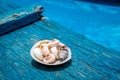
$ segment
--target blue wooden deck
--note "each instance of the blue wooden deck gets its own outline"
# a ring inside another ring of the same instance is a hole
[[[94,80],[119,80],[120,78],[120,65],[119,67],[120,59],[120,53],[115,51],[109,50],[89,40],[84,36],[75,32],[64,27],[59,25],[59,24],[52,21],[40,21],[33,24],[17,30],[5,35],[1,36],[0,37],[0,79],[3,80],[14,80],[12,79],[19,80],[41,80],[39,79],[46,80]],[[58,39],[69,46],[71,49],[73,54],[72,55],[72,60],[62,65],[58,66],[45,66],[38,63],[33,60],[30,55],[30,50],[34,43],[35,43],[40,40],[45,39],[54,39],[54,37]]]
[[[47,21],[38,21],[30,25],[21,28],[4,35],[0,36],[0,80],[120,80],[120,52],[108,49],[102,46],[95,43],[84,36],[72,30],[60,25],[60,24],[50,20],[45,20]],[[62,65],[56,66],[47,66],[40,64],[33,60],[31,56],[30,55],[30,50],[34,43],[35,43],[40,40],[45,39],[54,39],[54,38],[58,39],[62,42],[66,44],[71,48],[72,52],[72,59],[68,62]],[[2,7],[0,7],[0,12],[5,13],[3,12],[9,11]],[[11,3],[9,3],[8,7],[12,9],[14,9],[15,8],[11,6]],[[19,6],[14,3],[16,9],[21,6]]]

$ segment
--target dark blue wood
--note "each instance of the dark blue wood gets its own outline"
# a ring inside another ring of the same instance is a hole
[[[0,25],[0,35],[2,35],[9,32],[17,29],[25,26],[35,22],[41,19],[42,16],[40,14],[42,13],[38,12],[33,12],[35,13],[32,13],[26,16],[19,19],[16,19],[5,23]]]
[[[88,39],[84,36],[64,27],[59,25],[59,24],[52,21],[41,21],[25,27],[19,29],[8,34],[4,35],[0,37],[0,80],[120,80],[120,52],[115,51],[107,49],[106,48],[95,43]],[[72,51],[72,60],[62,65],[58,66],[45,66],[34,61],[30,55],[30,53],[29,53],[31,48],[37,41],[45,39],[53,39],[56,38],[70,47]]]

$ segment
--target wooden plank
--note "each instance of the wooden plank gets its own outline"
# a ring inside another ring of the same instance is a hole
[[[113,51],[99,45],[86,38],[86,37],[71,30],[52,21],[41,21],[17,30],[8,34],[4,35],[0,37],[0,79],[3,80],[14,80],[12,79],[19,80],[41,80],[39,79],[46,80],[119,80],[120,78],[120,65],[119,67],[120,61],[120,52]],[[35,43],[40,40],[45,39],[54,39],[54,37],[58,39],[69,46],[71,49],[73,54],[72,55],[72,60],[67,63],[64,64],[59,66],[55,66],[49,67],[51,66],[45,66],[34,61],[31,57],[29,52],[34,43]]]
[[[0,24],[0,35],[2,35],[9,32],[17,29],[23,27],[27,25],[35,22],[41,19],[42,16],[41,15],[40,16],[41,12],[34,12],[30,14],[29,14],[26,16],[22,17],[22,18],[9,21],[7,22],[6,20],[6,23]],[[20,16],[19,15],[19,17],[20,17]]]

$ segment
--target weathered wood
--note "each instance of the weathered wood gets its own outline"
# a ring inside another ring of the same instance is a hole
[[[52,21],[41,21],[22,28],[0,37],[0,79],[3,80],[42,80],[91,80],[120,80],[120,52],[112,51],[114,50],[109,50],[89,40],[84,36],[66,28]],[[62,42],[68,45],[71,49],[73,54],[72,55],[72,60],[67,63],[64,64],[59,66],[45,66],[34,61],[31,57],[29,52],[34,43],[35,43],[40,40],[45,39],[53,39],[55,38],[59,39]]]
[[[29,14],[26,16],[19,19],[12,20],[7,22],[3,24],[0,24],[0,35],[2,35],[9,32],[17,29],[30,24],[35,22],[41,19],[42,16],[40,14],[42,13],[38,12],[34,12],[34,13]],[[20,17],[20,16],[19,15],[19,17]]]

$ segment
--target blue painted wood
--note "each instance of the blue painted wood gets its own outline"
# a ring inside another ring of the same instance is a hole
[[[106,48],[95,43],[88,39],[84,36],[73,31],[52,21],[40,21],[28,26],[24,27],[5,35],[1,36],[0,37],[0,79],[3,80],[51,80],[120,80],[120,52],[115,51],[107,49]],[[30,55],[30,50],[34,43],[35,43],[40,40],[45,39],[53,39],[56,38],[70,47],[72,51],[72,60],[62,65],[58,66],[45,66],[34,61]]]
[[[26,16],[19,19],[12,20],[3,24],[0,24],[0,35],[2,35],[9,32],[17,29],[25,26],[35,22],[41,19],[42,15],[41,14],[40,16],[41,12],[36,12],[29,14]]]
[[[21,8],[22,7],[18,5],[20,4],[16,4],[15,1],[2,0],[0,2],[1,3],[0,8],[0,16],[2,16],[2,14],[5,14],[17,9]],[[1,11],[2,11],[2,12],[1,13]]]
[[[84,36],[64,27],[65,26],[60,26],[59,24],[52,21],[44,21],[42,22],[38,22],[19,29],[8,34],[7,34],[0,36],[0,80],[49,80],[120,80],[120,52],[115,51],[107,49],[106,48],[95,43],[91,41]],[[72,56],[72,60],[65,64],[58,66],[51,67],[42,65],[34,61],[31,57],[29,53],[30,49],[34,43],[35,43],[40,40],[45,39],[54,39],[54,37],[58,39],[69,46],[71,49],[73,54]],[[10,23],[9,28],[6,29],[19,27],[26,22],[29,22],[28,18],[26,19],[24,16],[23,21],[24,19],[27,21],[22,22],[18,20],[19,25],[10,26],[14,24],[14,21],[10,22],[9,25]],[[0,7],[0,12],[3,13],[12,11],[3,7]],[[32,16],[35,17],[29,16],[30,21],[34,20],[38,17],[36,16]],[[4,32],[5,28],[3,30],[2,26],[0,32]],[[11,5],[7,5],[12,9],[14,9]],[[13,4],[16,8],[18,4],[17,5]]]

